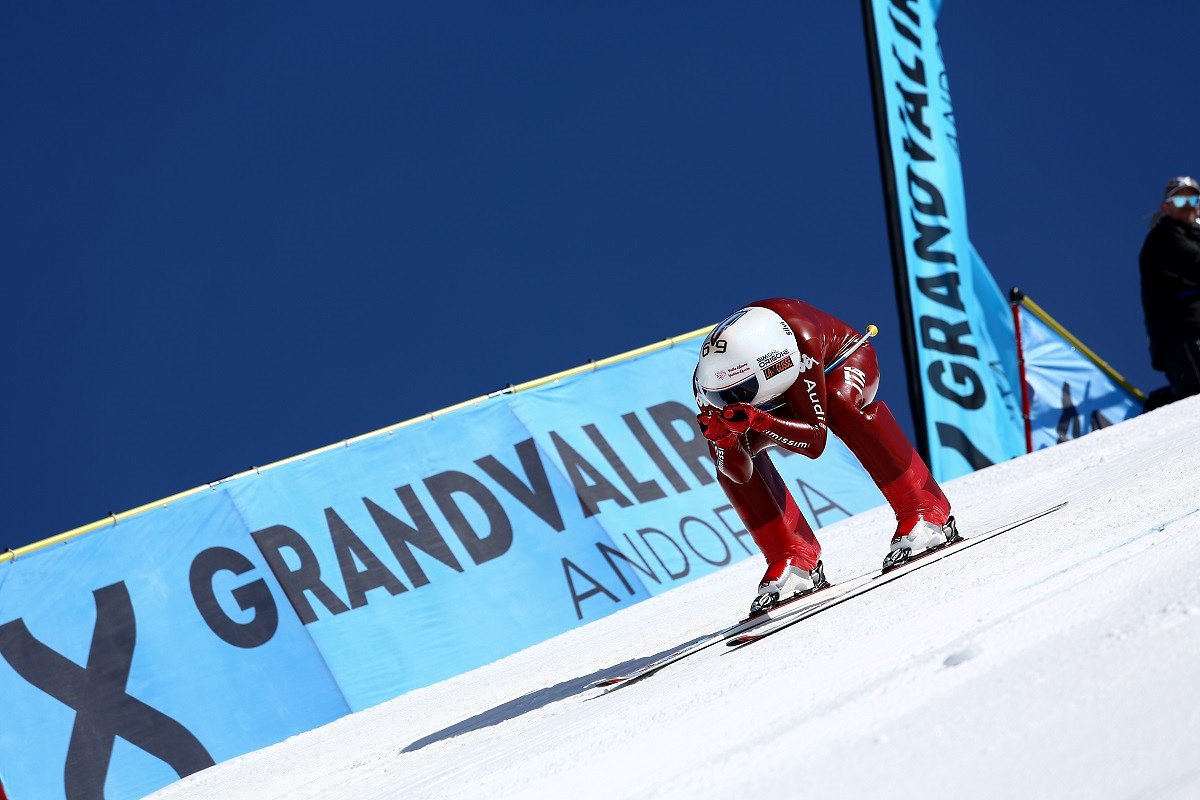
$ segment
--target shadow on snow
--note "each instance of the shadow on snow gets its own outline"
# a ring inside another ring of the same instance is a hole
[[[690,641],[670,648],[654,655],[631,660],[524,695],[421,738],[406,746],[401,752],[414,752],[434,743],[460,735],[496,725],[544,707],[550,704],[585,692],[597,681],[628,674],[646,665],[668,657],[690,646],[704,637],[700,636]]]

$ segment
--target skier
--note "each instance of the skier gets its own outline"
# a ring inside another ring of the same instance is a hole
[[[860,461],[896,514],[897,526],[884,562],[885,569],[958,538],[946,497],[884,403],[873,402],[879,382],[878,361],[869,343],[864,343],[826,376],[827,366],[852,349],[861,336],[846,323],[798,299],[772,298],[747,305],[720,322],[703,341],[694,380],[700,430],[709,442],[721,487],[766,559],[767,567],[750,610],[752,615],[825,586],[820,544],[764,449],[773,445],[813,458],[820,457],[831,429]]]

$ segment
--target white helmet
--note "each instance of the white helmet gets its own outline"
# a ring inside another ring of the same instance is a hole
[[[794,333],[782,317],[767,308],[751,306],[739,310],[717,325],[704,340],[694,378],[694,387],[698,404],[722,408],[732,403],[741,402],[762,407],[779,397],[793,384],[800,372],[800,353]]]

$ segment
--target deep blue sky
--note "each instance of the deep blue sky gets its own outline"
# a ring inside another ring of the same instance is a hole
[[[0,323],[5,378],[0,411],[5,422],[0,547],[19,546],[215,479],[711,323],[746,301],[770,295],[800,296],[856,324],[879,324],[885,398],[909,426],[859,3],[606,3],[9,3],[0,25],[3,302]],[[1135,259],[1163,183],[1173,174],[1200,172],[1200,120],[1194,51],[1200,4],[946,0],[940,30],[962,145],[971,236],[1003,288],[1017,284],[1143,390],[1164,382],[1146,363]]]

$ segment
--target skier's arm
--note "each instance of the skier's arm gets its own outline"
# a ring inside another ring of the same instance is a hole
[[[727,406],[722,413],[723,420],[730,429],[751,435],[751,431],[760,435],[766,442],[815,459],[823,452],[827,437],[827,431],[823,416],[816,424],[778,417],[747,404],[738,403]]]
[[[719,473],[736,483],[745,484],[753,474],[753,463],[741,436],[730,429],[725,423],[724,419],[713,409],[706,409],[697,415],[697,422],[704,437],[709,441],[710,451]]]

